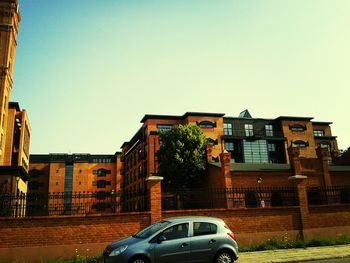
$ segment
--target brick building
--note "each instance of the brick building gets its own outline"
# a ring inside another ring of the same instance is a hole
[[[220,153],[227,151],[230,155],[230,162],[236,171],[246,171],[260,167],[269,167],[270,171],[283,171],[291,169],[288,151],[289,147],[298,147],[300,157],[307,158],[317,158],[316,148],[321,147],[327,149],[327,161],[331,163],[338,150],[336,137],[331,134],[330,122],[312,122],[312,118],[304,117],[286,117],[282,116],[274,119],[253,118],[246,109],[237,117],[227,117],[220,113],[202,113],[188,112],[181,116],[157,115],[145,115],[141,121],[142,126],[129,142],[125,142],[122,146],[122,154],[121,159],[123,163],[122,174],[124,188],[126,192],[136,192],[144,187],[144,179],[157,173],[157,164],[156,153],[160,148],[158,134],[159,130],[167,130],[178,124],[197,124],[208,139],[207,159],[209,174],[213,167],[221,167]]]
[[[121,158],[122,164],[121,175],[123,192],[127,197],[124,204],[129,211],[136,211],[138,199],[132,197],[147,189],[146,180],[158,172],[156,152],[160,149],[159,131],[169,129],[178,124],[194,124],[199,126],[208,139],[206,155],[207,159],[207,165],[206,176],[202,179],[205,187],[226,189],[237,188],[292,187],[289,178],[297,175],[307,179],[305,185],[311,187],[326,186],[324,187],[350,185],[350,166],[338,166],[333,164],[333,159],[337,156],[338,150],[336,138],[331,131],[331,122],[313,122],[311,117],[300,117],[282,116],[272,119],[253,118],[246,109],[237,117],[227,117],[220,113],[204,113],[188,112],[181,116],[159,115],[145,115],[141,121],[141,127],[131,140],[123,144]],[[245,192],[243,202],[250,206],[258,206],[263,194]],[[280,192],[264,195],[264,201],[268,206],[282,203]],[[342,191],[343,201],[350,200],[350,193]],[[169,193],[170,201],[172,196],[178,196],[183,193]],[[310,196],[314,201],[318,198]]]
[[[19,104],[14,102],[9,102],[13,84],[13,78],[14,62],[20,18],[17,0],[0,0],[0,194],[7,193],[18,195],[27,191],[27,186],[29,163],[29,149],[31,128],[30,127],[26,111],[20,109]],[[23,214],[16,211],[12,211],[17,214]]]
[[[44,206],[48,214],[64,214],[62,213],[77,214],[82,213],[80,210],[84,209],[83,214],[98,210],[102,211],[107,209],[105,203],[113,197],[118,198],[116,194],[120,192],[120,156],[117,152],[115,155],[74,154],[50,154],[44,155],[34,154],[30,156],[30,168],[29,177],[28,194],[42,200],[42,207],[35,207],[29,209],[34,215],[37,209],[42,210]],[[79,206],[80,203],[84,203],[84,207]],[[39,203],[35,199],[33,203]]]

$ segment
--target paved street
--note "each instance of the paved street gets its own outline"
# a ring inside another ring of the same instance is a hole
[[[315,247],[303,249],[272,250],[270,251],[252,252],[240,253],[240,257],[237,263],[262,263],[295,262],[318,261],[326,259],[343,258],[347,258],[342,261],[329,261],[332,262],[340,262],[338,263],[350,262],[350,245],[343,245],[339,246]]]

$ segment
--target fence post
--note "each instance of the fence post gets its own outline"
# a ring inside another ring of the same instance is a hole
[[[161,182],[163,179],[163,177],[157,176],[151,176],[146,179],[147,183],[148,192],[149,198],[150,218],[150,224],[152,224],[162,219],[162,210],[161,205],[162,199],[161,186]]]
[[[223,179],[223,186],[226,190],[225,193],[226,208],[232,208],[233,206],[233,197],[230,198],[230,193],[227,189],[232,189],[232,185],[231,168],[231,155],[228,151],[224,150],[219,156],[220,156],[221,168]]]
[[[308,227],[308,222],[309,214],[308,203],[306,185],[305,181],[306,183],[307,176],[299,175],[293,175],[295,176],[291,176],[287,179],[297,188],[297,192],[299,203],[300,214],[301,224],[301,230],[302,238],[305,239],[307,238],[306,234],[306,230]]]
[[[326,148],[318,147],[316,150],[318,158],[320,162],[323,178],[323,182],[325,187],[326,185],[328,187],[332,185],[331,180],[330,173],[329,175],[328,157],[328,149]]]

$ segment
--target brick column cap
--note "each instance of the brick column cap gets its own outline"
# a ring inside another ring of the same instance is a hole
[[[301,181],[307,179],[308,177],[304,175],[296,175],[288,177],[288,180],[291,181]]]
[[[151,176],[147,178],[146,177],[146,181],[162,181],[164,178],[160,176]]]

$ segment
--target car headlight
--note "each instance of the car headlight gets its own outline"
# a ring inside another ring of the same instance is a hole
[[[126,250],[128,246],[126,245],[119,247],[113,250],[112,251],[109,255],[110,256],[116,256],[122,253]]]

